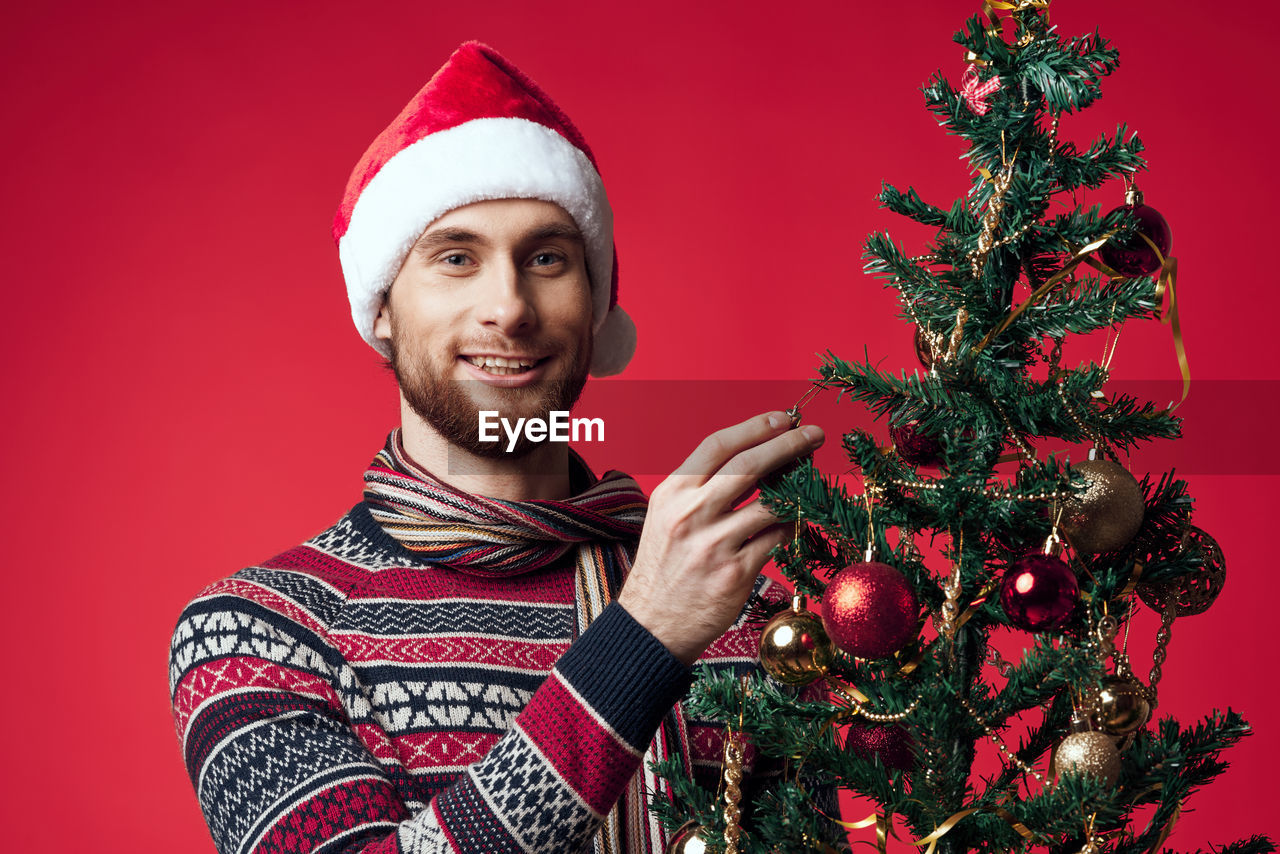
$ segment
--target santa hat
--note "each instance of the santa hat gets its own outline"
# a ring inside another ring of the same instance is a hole
[[[586,263],[592,289],[594,348],[590,373],[601,377],[621,372],[635,351],[635,325],[617,303],[618,284],[611,211],[595,161],[582,136],[569,119],[533,81],[486,45],[471,41],[461,46],[370,146],[351,175],[333,226],[356,328],[365,340],[386,357],[389,349],[372,331],[384,297],[412,246],[431,222],[454,208],[487,199],[524,198],[546,200],[563,207],[584,235]]]

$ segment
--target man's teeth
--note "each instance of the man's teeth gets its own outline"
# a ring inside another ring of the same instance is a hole
[[[512,359],[494,356],[474,356],[472,357],[465,357],[469,362],[489,373],[497,375],[507,375],[521,373],[535,365],[535,360],[528,360]]]

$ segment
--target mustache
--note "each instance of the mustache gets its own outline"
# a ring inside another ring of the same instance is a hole
[[[481,351],[497,353],[532,352],[543,354],[564,350],[564,344],[546,336],[540,335],[523,338],[513,339],[498,335],[486,335],[472,338],[455,345],[454,349],[457,354]]]

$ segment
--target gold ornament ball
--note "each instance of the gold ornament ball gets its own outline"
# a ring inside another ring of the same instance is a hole
[[[807,685],[820,678],[833,660],[833,647],[818,615],[806,610],[789,609],[774,616],[765,626],[761,634],[759,656],[762,665],[768,674],[779,682],[795,686]]]
[[[1149,703],[1138,684],[1132,679],[1121,676],[1109,676],[1104,679],[1102,689],[1098,696],[1095,720],[1099,728],[1106,733],[1115,736],[1127,735],[1143,726],[1147,721],[1151,711]]]
[[[1059,776],[1070,773],[1095,777],[1113,787],[1120,776],[1120,757],[1113,740],[1106,733],[1095,731],[1071,733],[1059,744],[1053,763],[1054,773]]]
[[[689,821],[678,829],[664,849],[664,854],[704,854],[708,851],[706,831],[695,821]]]
[[[1144,497],[1140,486],[1132,474],[1115,462],[1099,459],[1071,465],[1071,473],[1085,476],[1085,488],[1065,501],[1060,524],[1073,545],[1079,552],[1091,554],[1113,551],[1129,543],[1141,527],[1145,510]]]
[[[1159,583],[1140,583],[1137,587],[1138,596],[1147,605],[1158,612],[1162,612],[1171,599],[1177,603],[1177,616],[1197,615],[1204,612],[1212,605],[1221,592],[1225,583],[1225,559],[1222,549],[1213,537],[1198,527],[1188,526],[1181,543],[1182,552],[1198,555],[1201,563],[1197,568],[1170,581]]]

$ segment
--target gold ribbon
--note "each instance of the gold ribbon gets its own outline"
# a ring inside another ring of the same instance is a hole
[[[996,337],[1011,325],[1023,311],[1046,295],[1108,241],[1116,232],[1111,231],[1078,249],[1067,264],[1047,280],[1022,303],[1016,308],[974,348],[974,354],[980,352]]]
[[[1170,325],[1180,372],[1183,382],[1183,393],[1178,405],[1185,401],[1189,393],[1191,381],[1189,362],[1182,333],[1177,302],[1177,258],[1166,258],[1147,234],[1138,233],[1140,237],[1151,247],[1160,263],[1155,292],[1156,299],[1161,301],[1168,292],[1168,307],[1161,317],[1163,323]],[[1082,263],[1087,263],[1112,279],[1128,278],[1091,255],[1098,250],[1114,235],[1113,230],[1077,250],[1067,264],[1047,280],[1021,304],[1016,308],[974,348],[974,354],[980,352],[997,336],[1009,327],[1024,310],[1047,294]]]
[[[1156,297],[1160,301],[1167,290],[1169,296],[1168,307],[1162,318],[1163,323],[1170,325],[1180,371],[1183,381],[1183,393],[1178,405],[1185,401],[1189,393],[1191,378],[1188,360],[1181,331],[1176,292],[1177,272],[1177,260],[1173,258],[1166,258],[1149,236],[1144,233],[1139,233],[1139,237],[1148,244],[1155,253],[1160,263],[1160,270],[1157,278]]]
[[[876,846],[882,854],[886,851],[888,834],[892,833],[895,839],[901,839],[889,823],[887,814],[872,813],[860,820],[847,822],[832,818],[819,810],[819,814],[836,824],[848,830],[857,830],[875,825],[877,832]],[[909,844],[926,848],[924,854],[934,854],[938,841],[966,817],[981,810],[981,807],[973,807],[953,814],[927,836]],[[990,809],[992,813],[1005,821],[1020,835],[1029,842],[1035,842],[1039,837],[1001,806]],[[1164,842],[1172,828],[1172,824],[1177,818],[1176,812],[1160,839],[1157,848]],[[872,844],[866,840],[861,840],[856,844]]]
[[[1161,851],[1170,834],[1171,834],[1180,816],[1181,808],[1181,801],[1175,807],[1169,819],[1161,831],[1156,841],[1149,850],[1151,854]]]
[[[912,844],[918,847],[927,846],[925,854],[934,854],[938,841],[956,825],[959,821],[981,808],[975,807],[964,810],[953,815],[941,824],[934,832]]]
[[[977,611],[998,585],[993,581],[981,590],[978,596],[956,620],[955,629],[958,631]]]
[[[1124,598],[1133,592],[1139,582],[1144,569],[1143,561],[1135,560],[1130,576],[1125,586],[1116,596],[1116,598]]]
[[[1189,365],[1181,329],[1176,294],[1177,272],[1177,259],[1165,257],[1156,244],[1146,234],[1139,232],[1137,236],[1144,240],[1156,255],[1160,266],[1156,276],[1155,298],[1161,302],[1165,294],[1169,294],[1168,309],[1161,312],[1161,319],[1163,323],[1171,326],[1175,349],[1183,384],[1183,394],[1177,406],[1185,401],[1189,393],[1191,379]],[[1130,278],[1097,259],[1090,258],[1087,263],[1109,277],[1115,279]]]
[[[1180,800],[1175,805],[1171,815],[1162,828],[1156,840],[1148,850],[1150,854],[1157,854],[1163,847],[1169,836],[1172,832],[1180,816],[1182,804]],[[1147,795],[1163,790],[1163,783],[1156,783],[1132,798],[1135,803]],[[1152,827],[1149,823],[1142,833],[1144,834]],[[1163,767],[1162,763],[1155,767]]]
[[[888,815],[873,812],[862,820],[846,822],[828,815],[820,809],[815,807],[814,811],[831,822],[848,830],[856,830],[875,825],[877,830],[877,840],[875,844],[881,854],[886,854],[887,850],[888,824]],[[856,844],[873,844],[866,840],[859,840]]]
[[[1050,0],[1016,0],[1016,2],[1006,2],[1006,0],[984,0],[982,7],[982,13],[987,20],[986,30],[989,35],[996,38],[1003,38],[1003,27],[996,10],[1009,11],[1020,11],[1030,8],[1048,9]],[[966,62],[982,66],[989,65],[988,61],[979,57],[974,51],[967,51],[965,55]],[[1045,17],[1046,23],[1048,19],[1047,11]],[[1018,42],[1021,47],[1023,42]]]

